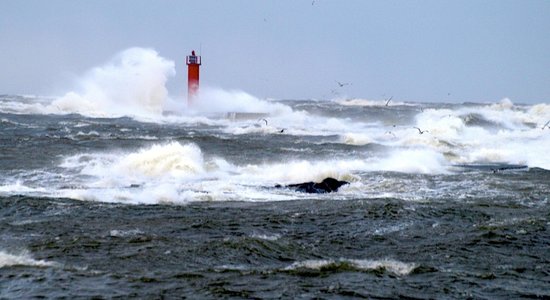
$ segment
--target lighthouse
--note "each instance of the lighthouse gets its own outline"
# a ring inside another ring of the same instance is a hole
[[[193,98],[197,95],[199,87],[199,76],[201,61],[201,56],[196,56],[194,49],[186,59],[186,63],[188,67],[188,106],[192,105]]]

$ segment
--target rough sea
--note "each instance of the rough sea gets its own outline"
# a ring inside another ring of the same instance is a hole
[[[174,71],[174,63],[147,49],[133,48],[83,75],[77,88],[59,97],[0,95],[0,299],[51,298],[197,298],[271,299],[436,298],[550,298],[550,104],[519,104],[507,99],[486,103],[433,103],[342,98],[303,100],[260,99],[246,93],[205,87],[191,105],[168,96],[165,84]],[[275,186],[322,180],[328,177],[351,182],[333,193],[309,194]]]

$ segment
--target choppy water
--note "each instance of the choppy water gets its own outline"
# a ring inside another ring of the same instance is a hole
[[[485,104],[406,103],[357,99],[264,101],[245,93],[206,89],[190,110],[163,94],[163,72],[170,72],[170,64],[154,55],[145,62],[138,60],[128,66],[115,62],[108,79],[120,78],[120,86],[140,86],[140,90],[112,91],[112,82],[93,72],[82,79],[94,87],[57,98],[0,95],[0,298],[73,297],[307,298],[466,298],[550,297],[550,203],[550,159],[546,153],[550,146],[550,104],[520,105],[507,100]],[[327,176],[351,182],[336,193],[317,195],[273,188],[277,185],[321,180]],[[144,68],[154,75],[135,83],[134,68]]]
[[[548,158],[525,153],[524,149],[543,154],[550,131],[541,129],[549,107],[537,122],[534,106],[413,104],[355,103],[348,101],[286,101],[267,104],[285,107],[284,113],[270,112],[261,119],[221,115],[161,116],[156,120],[140,121],[128,117],[94,118],[76,114],[42,114],[12,109],[47,99],[2,96],[1,102],[12,110],[1,113],[0,246],[0,296],[11,298],[29,297],[160,296],[293,298],[334,297],[516,297],[549,296],[550,238],[549,179]],[[318,180],[328,176],[352,182],[335,194],[313,195],[272,188],[276,184]],[[436,118],[451,119],[456,128],[443,128]],[[510,114],[534,118],[518,121],[509,118]],[[489,120],[490,114],[503,115],[500,120]],[[420,135],[415,127],[430,131]],[[286,119],[297,118],[295,127]]]

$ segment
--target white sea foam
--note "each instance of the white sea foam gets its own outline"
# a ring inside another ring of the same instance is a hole
[[[382,260],[350,260],[352,264],[356,265],[359,269],[370,270],[383,269],[394,274],[403,276],[408,275],[418,266],[414,263],[405,263],[400,261],[389,259],[384,259]]]
[[[357,180],[357,176],[353,175],[353,171],[369,168],[363,160],[338,160],[313,162],[303,160],[299,161],[288,161],[283,163],[279,163],[258,165],[249,165],[236,168],[239,175],[235,176],[237,180],[248,178],[251,182],[276,183],[286,184],[291,183],[313,181],[319,182],[328,177],[332,177],[340,180],[353,181]]]
[[[275,241],[280,239],[281,237],[281,235],[279,234],[259,234],[255,233],[251,235],[252,238],[264,240],[271,241]]]
[[[496,104],[472,107],[467,106],[456,109],[427,109],[417,115],[414,126],[426,131],[423,135],[410,135],[401,140],[403,145],[427,147],[442,154],[452,152],[453,156],[450,163],[499,163],[526,164],[531,167],[550,168],[550,160],[546,159],[544,153],[550,146],[550,129],[541,129],[550,119],[550,106],[543,104],[528,107],[515,105],[507,98]],[[466,116],[477,115],[489,125],[469,125],[465,123]]]
[[[57,263],[49,261],[41,260],[37,260],[31,257],[31,256],[26,250],[18,254],[9,253],[4,251],[0,250],[0,268],[8,267],[13,266],[28,266],[45,267],[56,266]]]
[[[354,123],[349,124],[348,129],[340,133],[340,142],[351,145],[382,144],[393,148],[385,155],[376,157],[372,162],[376,167],[373,169],[412,173],[444,173],[451,164],[486,163],[526,164],[531,167],[550,168],[550,160],[545,158],[544,151],[550,147],[550,127],[543,128],[550,120],[550,105],[540,104],[529,106],[514,105],[508,98],[494,104],[456,106],[452,108],[427,108],[419,111],[410,125],[400,125],[389,128],[385,126],[361,127]],[[375,105],[381,103],[362,103]]]
[[[292,112],[292,109],[286,105],[266,100],[261,100],[243,91],[237,90],[229,91],[218,88],[206,87],[201,89],[200,93],[194,101],[190,109],[191,110],[202,114],[221,113],[235,112],[242,113],[268,113],[274,115],[287,114]]]
[[[109,232],[109,236],[114,237],[131,237],[140,235],[144,234],[144,232],[138,229],[126,230],[122,230],[114,229]]]
[[[364,124],[352,123],[350,120],[311,115],[307,111],[294,110],[288,106],[278,103],[272,103],[266,100],[255,99],[255,105],[243,110],[245,112],[251,111],[265,115],[254,119],[249,119],[233,120],[224,124],[226,127],[224,131],[229,134],[239,135],[244,134],[278,134],[282,133],[290,135],[318,136],[337,135],[343,132],[352,130],[352,133],[358,133],[365,128]],[[233,102],[232,98],[227,98],[226,102]],[[227,111],[228,104],[223,108]]]
[[[77,172],[82,176],[78,182],[72,182],[77,188],[60,190],[57,195],[77,199],[95,201],[155,204],[161,203],[182,204],[192,201],[229,201],[233,200],[262,201],[275,201],[295,199],[300,196],[265,188],[271,187],[278,183],[285,184],[308,181],[320,181],[327,177],[331,177],[352,182],[357,181],[358,177],[353,174],[355,170],[368,167],[362,160],[342,160],[311,162],[305,160],[256,165],[235,165],[219,157],[205,158],[200,148],[194,144],[173,143],[158,144],[128,153],[113,153],[81,154],[69,157],[62,162],[61,166],[72,173]],[[345,193],[347,186],[340,188]]]
[[[384,270],[391,273],[401,276],[409,275],[417,266],[415,263],[406,263],[391,259],[372,260],[366,259],[328,259],[326,260],[308,260],[296,262],[285,268],[284,270],[289,271],[304,269],[320,270],[344,267],[356,269],[362,271]]]
[[[151,148],[143,149],[136,153],[132,153],[124,157],[118,162],[114,164],[113,169],[117,172],[123,173],[124,176],[152,177],[167,176],[180,178],[204,173],[204,162],[201,151],[198,146],[191,144],[183,145],[173,142],[166,145],[153,145]]]
[[[374,142],[374,141],[371,137],[366,134],[356,133],[345,133],[342,137],[341,139],[343,143],[350,145],[366,145]]]
[[[194,201],[231,201],[235,200],[258,201],[276,201],[300,198],[301,194],[286,190],[265,189],[274,185],[313,181],[318,182],[329,176],[352,183],[340,188],[339,196],[367,195],[384,196],[384,188],[378,185],[365,184],[358,174],[380,171],[429,174],[445,174],[451,172],[454,163],[499,162],[517,163],[550,168],[549,163],[540,144],[550,146],[548,132],[539,128],[527,130],[501,130],[492,134],[475,127],[475,134],[468,135],[470,128],[463,123],[462,119],[446,116],[457,112],[445,110],[428,110],[416,120],[424,125],[434,124],[430,121],[443,122],[440,118],[449,119],[451,125],[447,131],[421,134],[414,128],[396,128],[396,137],[391,150],[367,157],[356,155],[346,159],[276,160],[258,164],[235,165],[221,157],[205,158],[200,148],[196,144],[161,143],[126,153],[90,153],[77,155],[66,158],[61,166],[84,176],[75,184],[81,188],[60,190],[61,196],[85,200],[130,203],[163,204],[182,204]],[[401,189],[394,181],[385,193],[402,193],[413,193],[414,188]],[[475,139],[475,135],[482,136],[481,140]],[[507,147],[501,146],[505,140]],[[378,191],[375,195],[371,190]]]
[[[431,149],[419,148],[410,148],[412,149],[396,150],[391,152],[388,157],[377,160],[372,162],[369,168],[372,171],[380,170],[407,173],[434,174],[448,173],[448,163],[442,154]]]
[[[308,113],[281,108],[280,114],[261,120],[236,121],[219,119],[217,124],[225,126],[226,133],[239,134],[239,130],[251,134],[281,134],[274,131],[286,125],[285,134],[338,134],[341,138],[330,141],[356,145],[379,144],[389,147],[387,151],[374,152],[364,156],[358,151],[346,158],[279,159],[275,157],[258,164],[235,164],[220,157],[204,157],[201,149],[195,144],[161,143],[128,152],[83,153],[65,158],[59,166],[68,170],[63,178],[47,172],[38,176],[24,176],[31,181],[6,180],[0,183],[0,193],[8,195],[17,194],[36,194],[94,201],[155,204],[161,203],[182,204],[194,201],[281,201],[300,198],[304,195],[283,189],[279,190],[267,189],[277,184],[289,184],[310,181],[318,182],[327,177],[350,181],[350,185],[343,186],[337,196],[369,195],[374,197],[397,196],[409,199],[416,199],[414,188],[399,188],[399,183],[393,181],[389,189],[365,181],[363,173],[384,171],[429,174],[443,174],[453,172],[453,164],[486,163],[525,164],[529,166],[550,169],[550,163],[545,152],[550,146],[550,129],[541,129],[550,119],[550,105],[518,106],[505,101],[501,104],[472,106],[460,106],[455,109],[444,108],[420,110],[411,124],[391,127],[392,135],[386,134],[387,128],[368,125],[344,119],[335,119],[312,115]],[[91,130],[75,134],[81,138],[97,136],[97,132]],[[277,113],[278,106],[268,102],[265,107],[272,113]],[[468,116],[479,118],[482,122],[477,126]],[[415,127],[428,131],[422,135]],[[248,122],[250,128],[242,127]]]

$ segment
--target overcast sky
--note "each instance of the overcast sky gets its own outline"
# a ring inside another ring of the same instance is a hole
[[[182,97],[187,93],[185,57],[193,48],[202,54],[201,84],[231,90],[242,90],[260,98],[291,99],[330,99],[336,96],[375,99],[393,98],[405,101],[450,102],[494,102],[506,97],[517,103],[533,103],[550,102],[550,1],[520,0],[403,1],[333,0],[233,0],[219,1],[197,0],[192,1],[96,0],[91,1],[59,0],[0,0],[0,94],[23,94],[56,95],[70,91],[75,79],[91,68],[101,65],[123,50],[132,47],[154,48],[162,57],[176,62],[177,75],[168,81],[170,96]],[[340,88],[336,81],[350,84]]]

